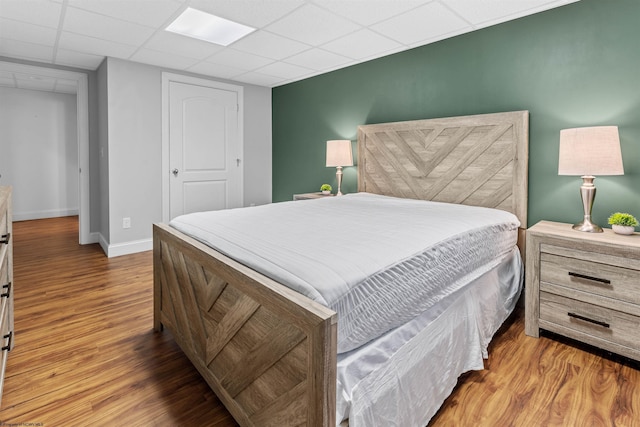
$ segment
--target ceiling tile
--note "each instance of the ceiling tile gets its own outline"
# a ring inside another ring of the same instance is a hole
[[[308,45],[264,31],[257,31],[233,44],[233,48],[246,52],[276,60],[280,60],[309,49]]]
[[[56,39],[57,31],[52,28],[1,18],[0,19],[0,38],[4,38],[48,46],[54,46]]]
[[[106,56],[137,61],[200,74],[266,86],[285,84],[335,69],[429,43],[479,28],[571,3],[579,0],[0,0],[0,55],[9,57],[90,69],[96,69]],[[227,48],[163,31],[169,22],[188,6],[259,29]]]
[[[304,0],[197,0],[190,0],[189,5],[194,8],[256,28],[262,28],[306,3]]]
[[[176,0],[87,0],[68,0],[68,5],[77,8],[130,22],[155,28],[168,24],[182,7],[181,2]]]
[[[386,52],[398,50],[405,46],[367,29],[363,29],[323,45],[322,48],[353,59],[360,60],[371,57],[381,55]]]
[[[352,59],[321,49],[315,48],[290,57],[285,60],[285,62],[317,71],[326,70],[331,70],[354,61]]]
[[[153,29],[121,20],[101,15],[75,8],[67,7],[63,27],[64,31],[119,43],[134,45],[138,45],[144,42],[154,33]]]
[[[533,10],[537,11],[549,8],[552,4],[556,6],[563,2],[556,0],[520,0],[516,1],[504,0],[483,0],[481,3],[476,0],[446,0],[446,6],[453,10],[465,19],[475,25],[491,21],[505,20],[506,17],[513,18],[525,15],[529,13]]]
[[[55,60],[55,64],[73,66],[81,68],[93,70],[97,69],[104,59],[104,56],[91,54],[87,53],[64,49],[59,48],[56,53]]]
[[[453,13],[438,2],[434,2],[374,25],[369,28],[403,44],[409,45],[441,38],[446,34],[459,32],[464,28],[470,25]]]
[[[126,59],[135,52],[136,48],[135,46],[103,40],[76,34],[66,32],[62,32],[58,43],[59,48],[102,56],[108,56]]]
[[[43,62],[51,62],[53,57],[54,50],[53,47],[7,39],[0,39],[0,56],[4,56],[23,59],[33,60]]]
[[[184,36],[162,30],[154,34],[143,46],[150,49],[160,51],[164,51],[186,57],[202,60],[218,52],[222,51],[224,47],[218,45],[195,39],[191,39]]]
[[[235,76],[234,80],[241,82],[252,84],[260,86],[265,86],[269,87],[277,85],[287,80],[275,76],[271,76],[255,72],[250,72],[236,77]]]
[[[144,48],[139,50],[128,59],[137,62],[154,65],[162,67],[177,69],[185,69],[193,65],[198,62],[198,60],[164,52]]]
[[[311,4],[307,4],[288,15],[264,28],[271,32],[315,46],[317,46],[360,29],[361,27],[345,18],[332,13]]]
[[[188,68],[188,72],[189,71],[200,74],[211,76],[218,76],[218,77],[231,79],[246,72],[246,69],[236,68],[224,65],[207,62],[203,61]]]
[[[232,67],[246,71],[250,71],[264,66],[274,62],[273,60],[260,56],[228,48],[212,56],[205,61]]]
[[[301,67],[295,65],[289,64],[282,62],[275,62],[255,71],[261,74],[264,74],[285,79],[292,79],[297,78],[301,76],[306,75],[313,71],[307,68]]]
[[[345,17],[361,25],[368,26],[408,11],[425,4],[425,0],[368,0],[364,1],[327,0],[313,0],[317,5],[330,11]]]
[[[48,1],[18,0],[1,0],[0,17],[11,19],[36,25],[45,26],[51,28],[58,28],[62,8],[61,4]]]

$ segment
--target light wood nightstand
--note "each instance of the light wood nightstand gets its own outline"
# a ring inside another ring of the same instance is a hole
[[[527,230],[526,245],[526,303],[525,333],[538,338],[540,329],[551,331],[636,360],[640,360],[640,233],[627,236],[614,234],[609,228],[602,233],[590,233],[573,230],[570,224],[542,221]]]
[[[302,200],[315,199],[336,196],[332,194],[325,195],[320,192],[312,192],[314,193],[294,194],[293,199],[294,200]]]

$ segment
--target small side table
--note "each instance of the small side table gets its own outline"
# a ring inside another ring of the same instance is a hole
[[[305,200],[322,198],[327,197],[332,197],[336,195],[332,194],[328,194],[326,195],[320,192],[314,192],[312,193],[294,194],[293,199],[294,200]]]
[[[527,230],[526,253],[526,277],[525,334],[538,338],[540,329],[545,329],[636,360],[640,360],[640,258],[640,233],[628,236],[615,234],[611,229],[606,229],[601,233],[592,233],[573,230],[571,224],[542,221]]]

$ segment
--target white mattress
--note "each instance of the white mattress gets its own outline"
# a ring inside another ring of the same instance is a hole
[[[338,315],[338,353],[350,351],[412,319],[498,264],[509,254],[516,243],[519,223],[514,215],[501,210],[388,197],[364,193],[305,201],[279,203],[247,208],[189,214],[174,219],[170,225],[271,278],[333,309]]]
[[[519,252],[515,248],[513,253],[500,264],[439,304],[411,321],[353,351],[338,355],[337,368],[337,380],[336,419],[338,423],[347,418],[349,427],[424,427],[435,414],[456,385],[459,375],[467,371],[483,369],[483,359],[488,357],[487,350],[490,340],[515,307],[522,289],[523,269]]]

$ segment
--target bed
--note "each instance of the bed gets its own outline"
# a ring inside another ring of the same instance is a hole
[[[520,255],[514,253],[445,299],[445,303],[383,333],[365,344],[339,347],[338,318],[336,311],[170,226],[154,224],[154,329],[166,328],[240,425],[332,426],[348,417],[350,425],[425,425],[452,389],[459,374],[470,369],[481,369],[488,342],[514,305],[520,291],[519,285],[503,291],[498,282],[521,283]],[[362,193],[406,199],[412,199],[495,208],[510,212],[526,227],[528,112],[515,112],[359,126],[358,133],[358,189]],[[432,366],[442,360],[452,360],[451,373],[445,380],[434,378],[438,386],[426,393],[413,393],[432,377],[442,377]],[[426,330],[438,330],[438,341],[430,337]],[[523,228],[516,232],[521,250]],[[400,343],[394,337],[399,335],[410,337]],[[465,356],[453,359],[450,354]],[[458,343],[457,337],[468,337]]]

